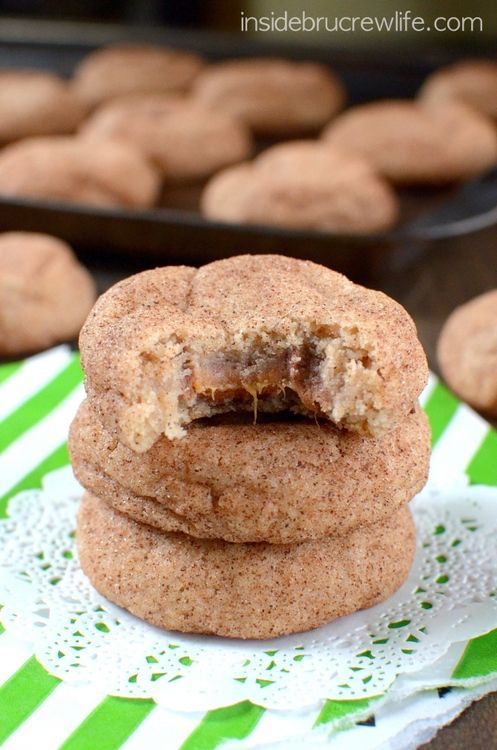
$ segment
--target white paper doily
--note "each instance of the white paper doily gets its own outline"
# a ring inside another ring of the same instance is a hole
[[[440,658],[451,644],[487,632],[497,625],[497,557],[494,552],[497,527],[497,488],[466,486],[462,476],[448,488],[427,487],[411,504],[417,526],[418,550],[409,581],[387,602],[307,633],[263,642],[235,641],[208,636],[191,636],[162,631],[147,625],[97,594],[79,569],[74,537],[75,517],[81,491],[69,467],[46,476],[43,490],[25,492],[10,500],[10,517],[0,522],[0,618],[5,627],[32,644],[36,656],[48,671],[66,681],[90,683],[112,695],[153,698],[156,702],[178,710],[206,710],[248,699],[267,708],[289,709],[314,705],[326,698],[362,698],[383,693],[399,674],[413,673]]]

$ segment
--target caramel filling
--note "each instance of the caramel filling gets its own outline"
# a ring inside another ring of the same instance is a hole
[[[272,354],[256,351],[244,356],[237,356],[232,353],[213,353],[203,357],[197,357],[192,365],[189,385],[195,394],[206,403],[216,407],[225,406],[230,402],[253,402],[255,412],[259,400],[263,401],[279,399],[283,404],[288,401],[300,401],[306,410],[313,412],[321,411],[308,390],[312,381],[316,385],[317,358],[308,347],[302,346],[282,350]]]
[[[383,376],[377,368],[372,354],[362,344],[359,333],[354,329],[346,331],[328,328],[324,330],[289,333],[284,338],[267,331],[249,341],[246,337],[234,337],[232,346],[222,348],[210,339],[188,345],[178,337],[162,338],[141,355],[139,373],[140,388],[134,390],[133,399],[120,421],[122,431],[130,433],[129,442],[136,451],[146,450],[162,433],[170,439],[185,437],[185,427],[191,421],[231,411],[249,411],[272,412],[290,411],[310,416],[324,416],[339,426],[356,430],[365,434],[378,433],[388,425],[390,416],[386,410],[378,407],[377,394],[381,389]]]

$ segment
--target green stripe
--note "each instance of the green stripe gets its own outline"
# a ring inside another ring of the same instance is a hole
[[[22,367],[23,363],[21,360],[17,362],[13,362],[5,364],[0,367],[0,384],[1,384],[11,377]]]
[[[485,676],[497,672],[497,630],[493,630],[487,634],[469,641],[452,675],[456,679],[468,679]],[[490,427],[466,470],[471,484],[484,484],[493,486],[497,485],[497,431]]]
[[[121,746],[154,708],[156,704],[151,700],[122,698],[109,696],[102,701],[75,730],[61,746],[58,750],[115,750]],[[167,748],[167,727],[165,727],[164,747]]]
[[[490,428],[468,466],[466,471],[472,484],[476,484],[497,485],[497,433],[494,429]]]
[[[7,518],[7,509],[10,498],[22,491],[41,488],[43,477],[48,473],[57,469],[61,468],[69,463],[69,457],[67,449],[67,444],[63,443],[48,456],[4,495],[0,499],[0,518]]]
[[[487,634],[471,640],[466,647],[461,658],[453,672],[452,677],[456,679],[468,679],[482,677],[497,672],[497,630],[493,630]]]
[[[241,740],[250,735],[265,712],[264,709],[248,701],[240,703],[208,712],[181,746],[180,750],[213,750],[227,740]]]
[[[354,715],[365,711],[382,696],[372,696],[368,698],[351,700],[326,700],[315,722],[314,726],[316,727],[348,717],[353,721]]]
[[[65,368],[52,380],[48,384],[20,406],[0,423],[0,452],[4,450],[30,428],[40,421],[56,408],[64,399],[82,381],[82,373],[78,356],[75,356]]]
[[[424,410],[429,420],[432,433],[432,446],[434,446],[448,426],[459,405],[458,399],[439,382],[438,382],[428,398]]]
[[[48,674],[33,656],[13,675],[0,687],[0,745],[25,721],[60,683],[60,679]]]

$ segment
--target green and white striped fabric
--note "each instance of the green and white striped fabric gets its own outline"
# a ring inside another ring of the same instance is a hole
[[[148,700],[128,699],[97,694],[92,687],[65,684],[45,671],[28,647],[0,626],[0,745],[8,750],[18,750],[36,747],[42,750],[112,750],[123,749],[213,750],[230,739],[240,748],[298,737],[346,723],[352,724],[374,713],[376,701],[327,701],[319,712],[279,712],[266,710],[247,701],[200,715],[168,711]],[[8,516],[8,500],[20,491],[40,487],[44,474],[68,464],[66,441],[68,426],[83,396],[82,377],[78,355],[63,346],[21,362],[0,366],[0,518]],[[433,435],[433,472],[439,467],[465,468],[471,482],[497,486],[497,432],[450,393],[433,376],[423,396],[423,404],[431,424]],[[496,630],[450,651],[447,671],[448,683],[465,685],[468,680],[497,677],[497,621]]]

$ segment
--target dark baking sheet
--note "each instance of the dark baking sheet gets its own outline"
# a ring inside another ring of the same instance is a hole
[[[380,236],[340,236],[322,232],[297,231],[263,226],[230,225],[204,220],[197,211],[199,187],[170,190],[163,197],[164,207],[143,211],[99,209],[36,200],[0,198],[0,231],[20,229],[52,233],[83,249],[95,249],[109,254],[128,255],[157,263],[181,262],[197,264],[243,252],[261,253],[280,252],[317,261],[342,271],[356,279],[367,279],[379,271],[404,268],[430,246],[426,234],[412,226],[412,220],[431,212],[450,198],[455,189],[405,191],[401,196],[402,219],[398,229]],[[392,53],[379,57],[323,48],[305,49],[258,42],[246,37],[204,33],[185,33],[106,26],[15,22],[3,21],[0,30],[0,67],[35,67],[54,70],[67,75],[84,55],[99,45],[125,39],[143,39],[199,51],[212,59],[249,55],[283,55],[294,58],[315,59],[328,63],[343,77],[348,90],[350,103],[385,97],[413,96],[428,71],[452,58],[446,52],[433,49],[423,59]]]

